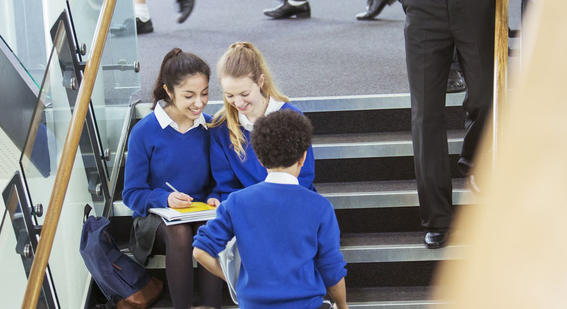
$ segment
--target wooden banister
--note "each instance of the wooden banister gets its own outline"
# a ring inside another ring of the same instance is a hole
[[[492,144],[493,164],[496,164],[496,155],[501,138],[500,137],[502,133],[500,129],[502,109],[506,103],[507,82],[508,82],[507,74],[508,68],[508,22],[509,0],[495,0],[495,32],[494,65],[493,101],[492,138]]]
[[[69,181],[87,112],[97,74],[111,21],[114,11],[116,0],[105,0],[102,6],[91,47],[91,54],[84,71],[84,77],[80,86],[68,132],[66,137],[49,204],[28,281],[21,308],[36,308],[52,247]]]

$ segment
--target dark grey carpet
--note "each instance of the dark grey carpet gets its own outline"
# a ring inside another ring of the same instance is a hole
[[[193,13],[184,24],[176,24],[176,4],[174,0],[147,0],[154,25],[154,33],[139,36],[139,54],[141,66],[142,101],[151,101],[151,89],[156,78],[163,55],[175,46],[197,54],[207,61],[214,71],[217,60],[232,42],[242,40],[252,41],[262,51],[268,62],[277,85],[289,97],[399,93],[408,92],[403,35],[404,15],[400,3],[387,7],[376,21],[355,21],[355,14],[364,10],[366,0],[311,0],[312,19],[272,20],[262,14],[263,9],[275,6],[279,2],[266,0],[197,0]],[[216,74],[212,74],[210,100],[222,99]],[[518,0],[511,0],[511,16],[519,16]]]

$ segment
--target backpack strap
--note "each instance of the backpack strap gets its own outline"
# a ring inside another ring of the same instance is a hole
[[[90,212],[91,212],[92,208],[89,204],[85,204],[84,208],[83,223],[84,224],[89,216]]]

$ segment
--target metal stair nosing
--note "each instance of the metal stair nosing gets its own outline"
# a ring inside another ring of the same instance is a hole
[[[309,97],[291,98],[290,101],[304,113],[321,112],[355,111],[366,110],[393,109],[406,109],[411,107],[410,98],[410,93],[401,93],[397,94],[354,95],[346,96],[331,96]],[[464,93],[457,93],[453,94],[447,94],[446,99],[446,107],[461,106],[464,99]],[[136,118],[140,119],[151,112],[152,103],[140,103],[136,105]],[[204,111],[211,115],[221,109],[224,103],[221,99],[214,101],[209,101]]]
[[[400,191],[356,192],[336,193],[322,193],[320,194],[329,200],[335,209],[354,209],[377,208],[415,207],[419,206],[418,196],[416,190],[402,190]],[[453,191],[453,205],[469,205],[474,203],[474,198],[471,192],[466,189],[455,188]],[[113,202],[114,216],[131,216],[133,212],[121,200]]]
[[[381,142],[382,141],[368,142],[336,143],[320,143],[322,144],[313,143],[313,152],[316,160],[335,159],[349,159],[364,158],[387,157],[392,157],[413,156],[413,149],[411,139],[406,140]],[[448,150],[449,154],[459,154],[462,148],[463,138],[450,138],[448,141]]]
[[[327,193],[321,193],[321,195],[328,199],[334,207],[334,209],[358,209],[381,208],[412,207],[419,207],[419,202],[417,192],[416,190],[403,190],[399,191],[388,191],[366,192]],[[453,205],[469,205],[474,203],[474,198],[471,192],[466,189],[453,189]]]
[[[419,300],[414,301],[380,301],[358,302],[347,302],[349,307],[354,309],[358,308],[369,309],[426,309],[432,306],[444,305],[445,303],[437,301]],[[223,306],[222,309],[239,309],[239,306]]]
[[[375,245],[353,246],[342,246],[341,250],[347,263],[366,263],[389,262],[399,262],[432,261],[453,260],[462,259],[462,252],[465,245],[455,245],[451,244],[441,249],[427,249],[424,244],[393,244],[391,245]]]

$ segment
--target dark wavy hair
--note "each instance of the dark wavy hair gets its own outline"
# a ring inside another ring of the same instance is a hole
[[[298,162],[311,145],[311,141],[313,129],[312,125],[309,119],[297,112],[292,110],[282,110],[271,113],[267,116],[259,118],[254,124],[254,128],[251,134],[251,142],[257,157],[265,168],[282,168],[289,167]]]
[[[164,84],[171,91],[182,82],[185,77],[201,73],[206,77],[207,81],[210,79],[210,68],[207,63],[195,54],[184,52],[179,48],[174,48],[164,56],[161,66],[159,74],[154,86],[153,93],[154,103],[153,101],[152,109],[154,108],[158,101],[163,100],[171,104],[171,100],[163,87]]]

